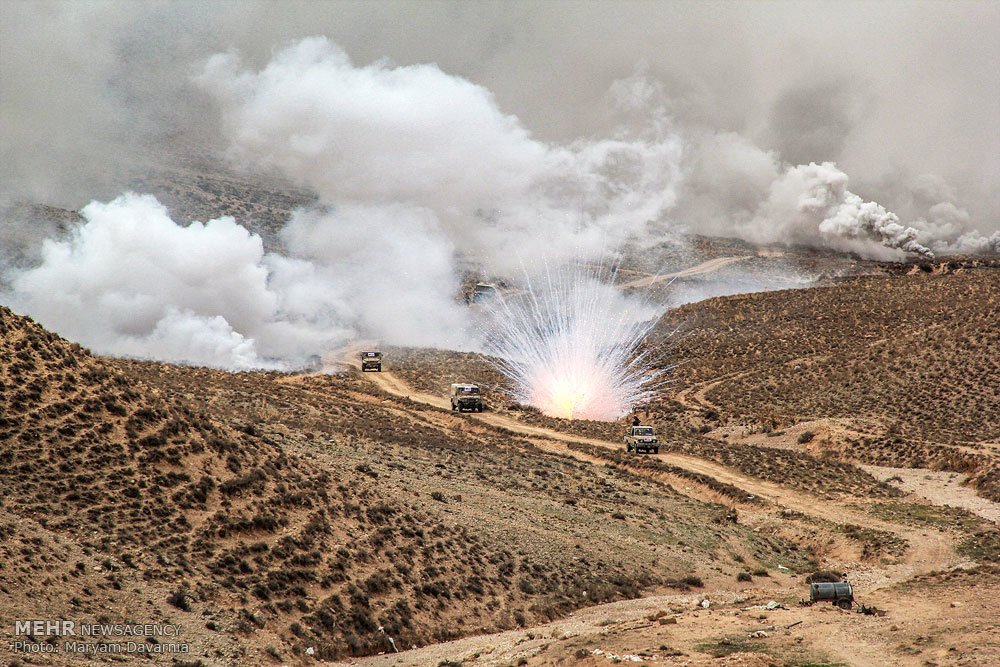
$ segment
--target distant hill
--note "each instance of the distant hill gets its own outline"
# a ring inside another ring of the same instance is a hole
[[[834,418],[843,428],[826,444],[828,456],[836,451],[841,459],[908,467],[932,467],[970,473],[981,494],[1000,502],[1000,325],[1000,261],[983,258],[958,258],[933,264],[896,267],[904,275],[847,278],[822,288],[749,294],[713,299],[670,311],[658,329],[662,336],[680,326],[681,334],[672,339],[671,359],[684,362],[674,372],[673,399],[701,396],[687,407],[694,416],[706,409],[721,413],[708,425],[713,428],[729,422],[752,423],[758,429],[779,430],[799,422]]]

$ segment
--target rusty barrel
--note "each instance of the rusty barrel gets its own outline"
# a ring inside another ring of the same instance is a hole
[[[814,583],[810,584],[810,601],[814,602],[822,600],[828,600],[836,602],[843,601],[853,601],[853,586],[848,582],[838,582],[834,583]]]

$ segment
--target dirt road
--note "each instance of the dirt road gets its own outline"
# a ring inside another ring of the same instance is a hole
[[[709,273],[716,271],[730,264],[750,258],[750,256],[730,256],[712,259],[697,265],[677,272],[660,274],[637,279],[621,284],[620,288],[638,288],[649,287],[659,282]]]
[[[523,656],[531,656],[569,637],[604,637],[608,635],[607,619],[612,618],[623,633],[650,626],[644,620],[650,612],[668,606],[694,608],[692,595],[665,594],[596,606],[580,610],[562,620],[527,629],[466,638],[396,654],[359,659],[350,664],[383,665],[419,665],[466,659],[478,664],[508,664]],[[835,501],[823,500],[779,484],[747,476],[735,470],[698,458],[671,453],[654,456],[669,464],[731,484],[769,501],[773,505],[767,511],[774,512],[774,505],[835,523],[852,523],[894,532],[911,544],[904,561],[875,568],[861,579],[858,588],[869,594],[918,574],[953,567],[958,561],[949,535],[938,531],[919,529],[874,518],[858,507]],[[543,449],[595,463],[606,463],[567,447],[570,442],[581,442],[610,449],[622,449],[619,443],[569,434],[542,427],[524,424],[510,417],[490,412],[464,414],[465,418],[521,435]],[[808,631],[812,639],[830,650],[848,664],[891,664],[895,661],[881,641],[871,635],[870,622],[862,620],[849,627],[837,629],[838,637],[853,646],[854,653],[847,655],[838,650],[838,645],[824,640],[825,634],[817,627]],[[386,392],[437,409],[451,411],[448,399],[417,391],[389,371],[365,373],[364,377]],[[732,622],[704,613],[690,631],[708,636],[718,632],[719,622]],[[831,620],[820,610],[810,609],[787,613],[791,620],[811,619],[818,624]],[[353,346],[342,358],[348,364],[359,368],[356,350]],[[669,475],[656,471],[634,469],[636,473],[668,479]],[[722,601],[733,593],[720,592],[706,596]],[[675,487],[683,493],[692,486],[685,481]]]
[[[886,582],[948,566],[954,559],[948,536],[936,531],[915,530],[911,527],[879,520],[864,512],[837,502],[826,500],[821,501],[812,495],[782,486],[776,483],[747,476],[733,469],[702,459],[675,453],[663,453],[649,456],[692,472],[703,474],[732,485],[767,501],[776,506],[835,523],[852,523],[894,532],[909,541],[911,545],[905,567],[887,578]],[[495,413],[466,413],[468,418],[524,436],[544,449],[592,462],[592,458],[567,446],[571,442],[584,443],[614,450],[622,450],[623,444],[557,431],[543,427],[524,424],[513,418]],[[445,398],[416,391],[388,370],[378,373],[366,373],[365,377],[374,383],[385,392],[440,409],[450,410],[450,401]],[[353,354],[344,360],[356,367],[360,367],[360,363]],[[657,472],[637,469],[640,474],[657,476]]]

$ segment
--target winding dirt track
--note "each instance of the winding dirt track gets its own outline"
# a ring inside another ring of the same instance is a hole
[[[733,469],[699,458],[673,453],[661,453],[652,457],[684,469],[709,476],[764,499],[777,506],[836,523],[851,523],[894,532],[910,542],[906,566],[889,578],[889,582],[949,566],[955,561],[950,538],[943,533],[926,530],[916,530],[911,527],[879,520],[864,512],[839,502],[819,499],[809,494],[782,486],[776,483],[747,476]],[[622,449],[623,444],[553,430],[548,428],[524,424],[512,418],[495,413],[463,413],[468,418],[524,436],[543,449],[594,463],[593,458],[567,447],[568,443],[579,442],[614,450]],[[389,371],[363,374],[385,392],[439,409],[450,410],[450,401],[445,398],[417,391]],[[352,366],[361,368],[353,349],[342,359]],[[636,469],[639,474],[666,477],[660,472]]]
[[[747,476],[735,470],[698,458],[671,453],[653,455],[664,462],[726,482],[767,500],[777,507],[791,509],[813,517],[838,523],[853,523],[894,532],[908,541],[910,546],[903,562],[881,568],[878,578],[858,588],[871,592],[919,574],[955,566],[958,562],[951,537],[947,533],[878,520],[857,507],[816,497],[775,483]],[[550,626],[559,628],[560,633],[571,631],[584,635],[604,632],[603,621],[609,613],[638,623],[649,610],[685,596],[666,594],[580,609],[566,619],[530,629],[472,637],[395,654],[354,660],[350,664],[391,665],[437,664],[440,660],[486,651],[497,657],[518,655],[536,635],[543,635]],[[527,425],[498,413],[463,413],[465,418],[521,435],[544,450],[603,465],[607,462],[567,448],[569,442],[581,442],[610,449],[622,449],[619,443],[569,434],[542,427]],[[417,391],[389,371],[365,373],[364,377],[384,391],[434,409],[450,411],[450,401],[446,398]],[[825,645],[853,665],[890,664],[894,661],[880,642],[852,634],[844,639],[853,643],[853,653],[845,655],[821,635],[813,638],[820,645]],[[338,352],[337,362],[359,368],[358,354],[360,344]],[[632,471],[671,483],[671,477],[664,473],[636,468]],[[690,494],[691,482],[684,479],[680,485],[672,484],[679,492]]]
[[[712,259],[692,267],[671,273],[659,274],[634,280],[621,284],[620,288],[638,288],[649,287],[657,283],[678,278],[694,276],[713,272],[733,263],[747,259],[752,256],[731,256]]]

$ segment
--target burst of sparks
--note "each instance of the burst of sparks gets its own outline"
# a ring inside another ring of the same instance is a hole
[[[611,283],[615,269],[590,269],[579,264],[569,264],[553,272],[546,268],[543,276],[533,280],[526,276],[524,290],[498,295],[486,305],[486,345],[497,369],[511,381],[513,397],[520,402],[533,405],[550,417],[614,420],[650,398],[655,390],[660,372],[652,370],[648,350],[642,350],[640,345],[660,314],[646,302],[624,296]]]

